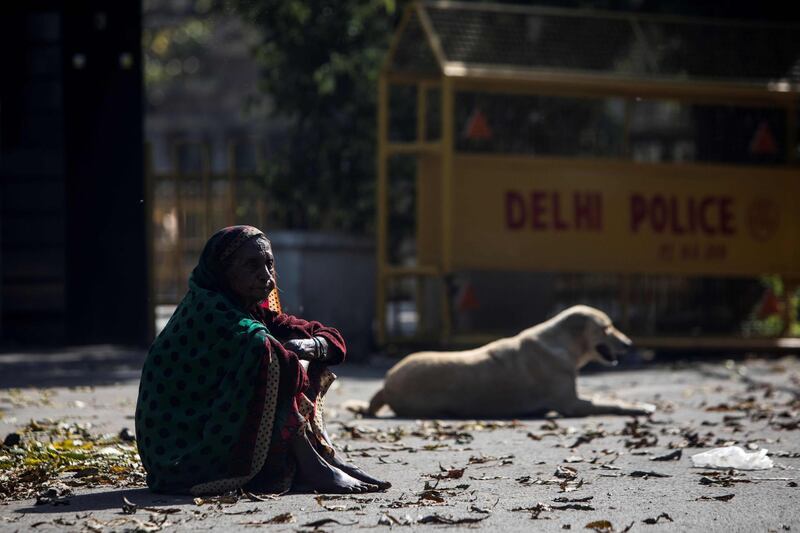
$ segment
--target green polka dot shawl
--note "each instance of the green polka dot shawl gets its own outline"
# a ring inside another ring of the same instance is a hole
[[[267,480],[285,488],[291,479],[291,459],[286,454],[286,444],[306,422],[321,418],[316,407],[332,377],[325,364],[312,363],[306,375],[295,355],[285,350],[276,338],[300,338],[318,335],[326,338],[337,356],[331,362],[340,362],[344,356],[344,343],[336,331],[318,324],[271,312],[266,302],[252,310],[244,311],[237,306],[221,282],[224,265],[216,260],[233,246],[262,233],[250,227],[233,227],[220,231],[211,238],[189,280],[189,290],[165,327],[152,344],[143,367],[135,416],[138,449],[146,472],[148,487],[159,492],[204,494],[222,492],[243,486],[257,476],[279,478]]]

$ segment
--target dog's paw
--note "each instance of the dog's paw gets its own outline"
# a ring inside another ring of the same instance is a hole
[[[342,402],[340,407],[355,414],[360,415],[364,415],[368,414],[369,403],[365,401],[361,400],[354,399],[350,399]]]
[[[656,406],[653,404],[641,402],[636,402],[638,403],[633,404],[633,410],[639,412],[636,414],[645,415],[650,415],[656,412]]]

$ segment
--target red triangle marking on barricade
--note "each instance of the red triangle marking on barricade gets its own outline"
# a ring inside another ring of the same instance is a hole
[[[749,150],[752,154],[759,155],[773,155],[777,153],[778,149],[777,143],[773,134],[767,122],[766,121],[762,121],[757,128],[755,133],[750,143]]]
[[[468,119],[464,136],[469,139],[474,140],[488,140],[492,138],[493,134],[492,130],[485,115],[481,110],[476,108]]]
[[[467,284],[461,294],[458,303],[458,309],[461,311],[468,311],[477,309],[481,306],[475,294],[475,292],[471,284]]]

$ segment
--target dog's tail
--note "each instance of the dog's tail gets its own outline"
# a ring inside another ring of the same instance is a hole
[[[384,390],[382,387],[372,398],[367,409],[367,413],[372,416],[375,416],[380,409],[387,403],[384,397]]]

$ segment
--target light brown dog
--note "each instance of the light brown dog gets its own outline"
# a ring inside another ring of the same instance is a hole
[[[576,389],[577,370],[592,360],[607,365],[616,365],[617,356],[631,348],[631,340],[614,327],[606,314],[591,307],[580,305],[569,308],[547,321],[525,330],[513,337],[498,340],[473,350],[452,352],[419,352],[406,357],[387,372],[383,389],[377,392],[370,402],[368,412],[373,415],[387,403],[398,416],[427,418],[450,417],[475,418],[500,417],[518,417],[539,414],[552,410],[569,417],[605,414],[628,415],[642,415],[652,413],[655,407],[647,404],[600,403],[578,397]]]

